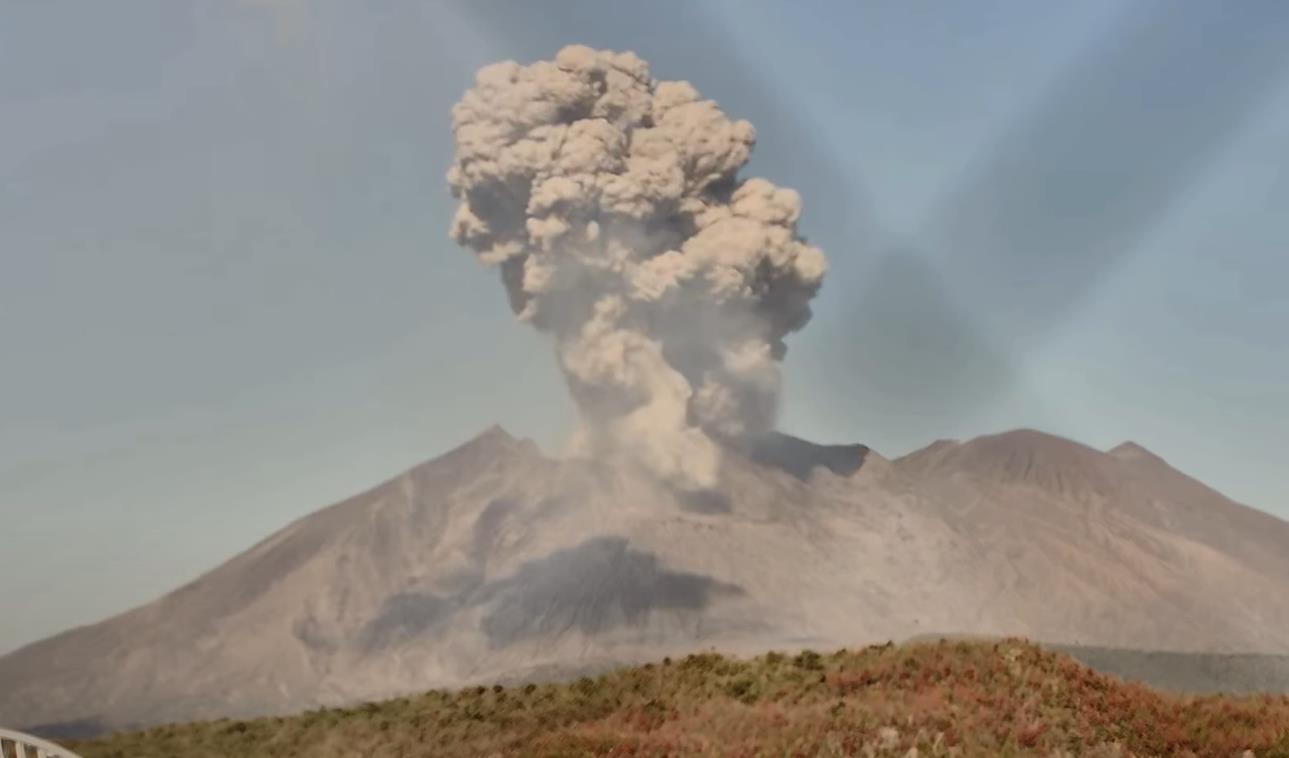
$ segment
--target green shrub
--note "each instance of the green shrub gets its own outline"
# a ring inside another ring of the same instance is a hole
[[[793,663],[796,667],[807,670],[823,670],[822,656],[817,652],[806,649],[793,658]]]

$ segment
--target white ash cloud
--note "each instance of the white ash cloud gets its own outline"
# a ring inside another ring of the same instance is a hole
[[[656,81],[638,56],[570,45],[550,60],[523,66],[511,61],[485,66],[451,113],[456,152],[447,179],[458,206],[449,234],[486,264],[498,266],[517,318],[555,337],[558,358],[581,416],[580,444],[590,454],[633,457],[670,483],[697,490],[716,484],[722,440],[735,442],[771,431],[775,422],[785,335],[802,328],[811,318],[810,304],[825,275],[825,257],[798,236],[799,195],[762,179],[741,179],[736,175],[748,160],[756,136],[749,122],[730,119],[686,82]]]

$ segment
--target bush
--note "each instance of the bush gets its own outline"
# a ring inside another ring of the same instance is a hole
[[[823,670],[822,656],[818,653],[810,650],[805,650],[794,657],[793,662],[796,667],[807,670]]]
[[[749,705],[755,702],[760,698],[761,688],[758,680],[749,674],[742,674],[729,681],[725,687],[725,692],[729,697]]]

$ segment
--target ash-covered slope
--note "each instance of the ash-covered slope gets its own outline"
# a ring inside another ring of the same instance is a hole
[[[680,496],[639,470],[580,461],[554,461],[495,427],[457,450],[291,525],[203,577],[150,605],[24,648],[0,659],[0,723],[27,726],[79,724],[97,727],[296,710],[438,687],[573,671],[709,647],[738,654],[777,648],[846,646],[935,632],[1018,634],[1047,642],[1182,651],[1289,653],[1289,547],[1289,524],[1231,502],[1151,457],[1123,448],[1107,453],[1027,430],[934,446],[891,462],[862,446],[820,446],[782,436],[743,453],[728,450],[719,489],[705,497]]]

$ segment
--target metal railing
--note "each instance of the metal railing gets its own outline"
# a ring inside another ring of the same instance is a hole
[[[33,736],[10,730],[0,729],[0,758],[81,758],[74,753],[57,745]]]

